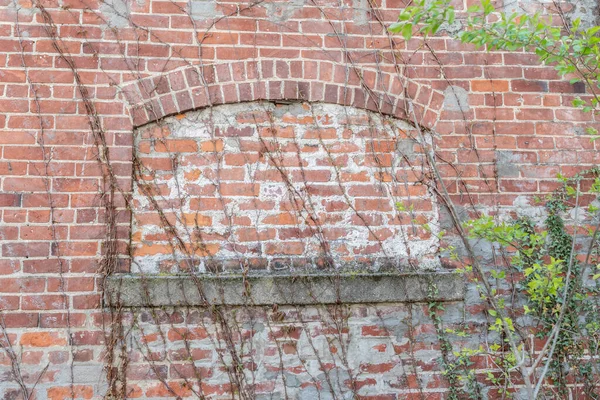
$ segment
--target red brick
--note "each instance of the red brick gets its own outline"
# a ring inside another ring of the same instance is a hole
[[[39,242],[19,242],[17,243],[8,243],[2,244],[2,253],[3,257],[47,257],[49,254],[49,243]]]
[[[384,363],[380,364],[363,364],[359,367],[363,373],[375,373],[379,374],[388,372],[394,368],[396,366],[395,363]]]
[[[193,140],[177,139],[167,139],[169,140],[159,141],[155,144],[155,151],[160,152],[196,152],[198,147],[197,142]]]
[[[15,310],[19,309],[20,297],[18,296],[8,296],[0,295],[0,308],[3,310]],[[1,339],[0,342],[1,344]]]
[[[60,387],[60,386],[48,388],[47,391],[47,397],[51,400],[55,400],[80,399],[92,399],[94,395],[94,391],[93,386],[75,385],[71,386]]]
[[[20,207],[21,205],[21,200],[22,196],[18,194],[17,194],[0,193],[0,207]]]
[[[93,294],[91,295],[77,295],[72,297],[72,301],[73,309],[77,310],[82,309],[98,309],[101,304],[101,294]]]
[[[199,327],[191,329],[175,328],[169,330],[167,336],[169,341],[173,342],[187,340],[200,340],[204,339],[208,337],[208,332],[204,328]]]
[[[515,80],[511,82],[511,87],[512,91],[517,92],[548,92],[548,82],[544,81],[526,80]]]
[[[299,242],[285,242],[281,243],[267,243],[265,247],[265,252],[270,255],[300,255],[304,253],[305,247],[303,243]]]
[[[98,250],[98,242],[78,242],[54,242],[52,246],[52,255],[64,257],[75,256],[93,256],[97,254]]]
[[[22,297],[22,304],[21,306],[23,310],[48,310],[65,309],[66,307],[65,297],[61,295],[27,295]]]
[[[39,316],[37,313],[29,313],[19,312],[18,314],[6,313],[3,317],[3,323],[6,328],[35,328],[38,326]]]
[[[509,81],[503,80],[471,80],[471,89],[476,92],[507,92],[509,88]]]
[[[0,293],[24,293],[31,292],[35,293],[44,292],[46,280],[42,278],[0,278]]]
[[[68,261],[53,259],[42,259],[38,260],[23,260],[23,272],[32,274],[47,273],[58,273],[61,269],[61,265],[62,263],[63,270],[68,267]]]
[[[221,195],[226,196],[251,196],[255,197],[259,195],[260,189],[260,184],[242,183],[222,183],[219,188]]]
[[[516,112],[517,119],[522,120],[529,120],[527,121],[536,120],[554,120],[554,114],[553,110],[549,109],[521,109]]]
[[[66,338],[61,334],[57,332],[52,332],[43,331],[39,332],[26,332],[21,335],[20,343],[22,346],[35,347],[63,346],[67,344]]]
[[[8,177],[4,179],[3,187],[4,191],[29,192],[33,192],[46,191],[46,184],[43,178],[26,178]]]

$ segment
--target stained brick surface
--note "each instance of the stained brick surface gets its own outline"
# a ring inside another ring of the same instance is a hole
[[[420,143],[434,143],[446,189],[457,204],[540,214],[532,199],[556,189],[555,174],[572,175],[599,162],[598,141],[592,144],[581,132],[597,123],[569,105],[583,88],[558,78],[552,68],[542,67],[534,54],[478,52],[447,37],[432,37],[426,49],[417,38],[406,43],[385,33],[404,5],[401,1],[174,1],[0,0],[0,304],[3,348],[14,348],[24,381],[38,399],[102,398],[108,390],[130,398],[230,397],[227,344],[204,309],[117,315],[100,301],[105,274],[134,270],[164,272],[201,267],[201,259],[258,260],[254,268],[271,268],[272,259],[305,259],[321,255],[322,239],[337,260],[387,256],[423,266],[443,267],[434,255],[440,245],[422,225],[445,226],[449,220],[431,192],[418,183],[424,162]],[[285,309],[285,315],[244,314],[235,343],[254,343],[243,363],[255,398],[343,398],[351,381],[362,399],[443,398],[448,384],[440,373],[439,344],[424,305],[376,307],[364,305],[338,311]],[[450,306],[448,326],[461,321],[462,310],[474,330],[485,319],[476,294],[469,292],[466,303]],[[0,397],[20,398],[9,351],[0,352]],[[291,213],[295,202],[313,203],[323,231],[306,214]],[[348,327],[329,323],[329,312],[348,312]],[[301,193],[294,201],[282,192],[287,180]],[[395,212],[396,201],[404,201],[411,212]],[[178,337],[189,332],[190,349]],[[163,217],[176,230],[165,233]],[[187,239],[173,244],[175,231]],[[210,114],[229,118],[216,124]],[[478,374],[490,361],[481,357]]]
[[[176,272],[179,268],[204,270],[207,262],[229,264],[233,270],[239,269],[240,258],[255,268],[275,268],[274,263],[286,261],[300,267],[320,257],[330,256],[332,260],[349,264],[373,260],[395,260],[399,264],[406,264],[409,257],[421,263],[433,263],[438,246],[437,239],[421,229],[412,229],[411,221],[399,215],[396,203],[413,203],[413,219],[423,221],[436,220],[438,216],[432,206],[433,200],[424,186],[418,186],[419,172],[410,167],[410,163],[421,163],[413,148],[416,144],[414,129],[407,123],[391,119],[386,120],[367,111],[335,105],[306,103],[280,104],[254,102],[237,105],[221,105],[208,110],[166,119],[160,126],[152,124],[138,130],[135,148],[143,176],[134,187],[132,245],[134,269],[149,272]],[[159,213],[173,221],[171,225],[191,248],[183,250],[172,239]]]

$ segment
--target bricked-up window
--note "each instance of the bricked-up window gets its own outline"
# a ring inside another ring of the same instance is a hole
[[[309,265],[320,266],[357,263],[405,265],[409,259],[418,260],[421,265],[433,262],[438,243],[436,237],[419,226],[439,219],[431,196],[424,185],[417,184],[423,173],[414,130],[405,122],[360,109],[332,104],[295,102],[286,104],[267,102],[253,102],[218,106],[171,117],[139,128],[136,133],[135,150],[139,165],[133,191],[132,271],[149,273],[190,271],[207,272],[217,270],[238,271],[242,268],[278,270]]]

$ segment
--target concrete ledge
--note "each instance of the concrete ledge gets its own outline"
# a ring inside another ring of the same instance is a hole
[[[132,275],[120,274],[109,276],[105,282],[105,299],[109,304],[127,307],[152,307],[185,305],[194,306],[223,305],[267,305],[278,304],[311,305],[343,303],[379,303],[441,301],[458,301],[464,298],[465,284],[462,276],[450,273],[394,274],[363,274],[267,275],[243,277],[239,275],[207,275],[184,276]],[[436,288],[435,292],[430,290],[433,284]]]

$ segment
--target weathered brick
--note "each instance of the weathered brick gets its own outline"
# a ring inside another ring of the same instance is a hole
[[[531,53],[483,52],[444,36],[428,38],[429,52],[418,37],[404,43],[384,30],[407,4],[398,0],[364,2],[279,2],[257,3],[197,1],[83,2],[78,0],[44,1],[45,13],[33,12],[35,3],[24,0],[18,18],[10,7],[0,10],[0,131],[0,309],[8,337],[27,368],[24,376],[35,397],[55,399],[107,397],[100,375],[106,373],[107,345],[116,324],[101,303],[101,279],[108,268],[123,272],[132,267],[169,273],[201,267],[238,270],[303,266],[324,255],[347,261],[366,261],[386,255],[405,260],[407,246],[426,261],[435,258],[440,243],[420,226],[437,218],[439,204],[423,183],[429,173],[404,96],[410,95],[419,123],[431,129],[444,183],[457,204],[513,214],[524,200],[557,189],[556,173],[574,174],[599,162],[597,146],[580,133],[593,123],[591,114],[570,107],[575,95],[587,96],[584,84],[565,81]],[[238,388],[220,378],[228,375],[219,361],[227,346],[216,349],[211,339],[223,340],[208,312],[148,319],[149,310],[127,334],[127,397],[230,397]],[[441,374],[435,328],[429,323],[414,326],[416,341],[405,341],[404,306],[355,305],[347,307],[353,318],[346,354],[351,365],[359,365],[360,380],[334,379],[360,399],[446,398],[449,384]],[[342,341],[315,310],[285,310],[282,323],[276,317],[267,324],[255,315],[255,330],[242,324],[233,342],[252,339],[252,361],[243,357],[243,368],[253,373],[252,396],[314,398],[331,396],[321,376],[337,364],[325,362],[307,376],[312,364],[296,363],[289,357],[313,350],[300,346],[301,324],[327,354],[338,355]],[[449,85],[467,91],[452,111],[443,93]],[[379,123],[378,112],[410,121],[396,126]],[[420,372],[402,375],[398,355],[410,354],[405,363]],[[467,320],[485,309],[476,303],[464,306]],[[61,372],[75,360],[75,384]],[[485,357],[472,358],[477,368],[490,368]],[[124,325],[133,324],[133,314],[121,309]],[[117,185],[114,205],[109,203],[112,183]],[[1,394],[9,399],[20,395],[10,388]],[[182,383],[182,378],[201,381],[200,387]],[[485,388],[488,397],[501,396],[494,388]],[[414,305],[415,320],[427,317]],[[308,314],[302,323],[294,320],[300,311]],[[171,228],[184,239],[176,245]],[[6,355],[0,354],[0,365],[10,364]],[[183,331],[193,343],[188,352]],[[110,180],[107,156],[116,179]],[[398,212],[397,201],[411,212]],[[133,170],[141,182],[132,186]],[[55,25],[56,40],[46,29]],[[75,351],[67,345],[70,331]],[[397,59],[407,68],[396,71]],[[355,107],[377,111],[371,115]]]
[[[63,346],[67,344],[67,340],[64,335],[58,332],[39,331],[41,332],[26,332],[21,335],[20,342],[21,346],[36,347]]]

